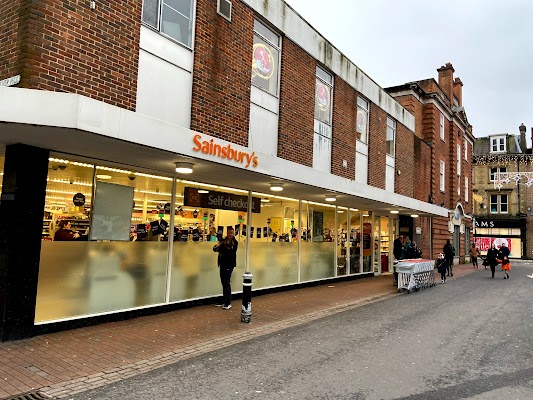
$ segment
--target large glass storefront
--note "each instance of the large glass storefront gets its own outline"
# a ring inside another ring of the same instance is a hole
[[[35,321],[42,323],[220,295],[221,287],[217,264],[217,254],[211,250],[215,242],[225,236],[229,227],[233,228],[239,242],[237,265],[232,277],[233,289],[239,289],[247,261],[254,276],[253,289],[267,288],[354,274],[373,273],[373,259],[380,259],[372,249],[381,239],[374,239],[372,212],[317,203],[265,193],[252,193],[252,220],[247,220],[248,191],[181,179],[84,159],[53,154],[49,162]]]

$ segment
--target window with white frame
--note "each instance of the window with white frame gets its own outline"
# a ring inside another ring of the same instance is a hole
[[[491,194],[490,197],[490,210],[491,214],[507,214],[508,212],[508,195],[506,194]]]
[[[252,84],[266,91],[274,96],[278,96],[279,69],[280,47],[280,36],[268,28],[260,22],[256,20],[254,23],[254,39],[252,61]]]
[[[464,160],[467,161],[468,161],[468,141],[465,140],[464,143]]]
[[[316,71],[315,103],[315,118],[331,126],[331,117],[332,109],[331,104],[333,84],[333,76],[321,68],[317,66]]]
[[[440,136],[441,140],[445,140],[445,121],[444,114],[442,113],[440,113]]]
[[[395,155],[395,147],[396,125],[396,121],[389,117],[387,117],[387,121],[386,144],[386,152],[388,156],[394,157]]]
[[[459,144],[457,144],[457,174],[460,175],[461,173],[461,145]]]
[[[169,37],[188,47],[192,46],[193,10],[194,0],[143,0],[142,18],[142,22],[159,31]]]
[[[506,167],[492,167],[494,168],[490,168],[490,181],[492,182],[498,179],[500,179],[500,174],[508,172]]]
[[[468,185],[469,181],[468,177],[465,177],[465,202],[469,202],[469,189]]]
[[[331,151],[332,129],[331,125],[332,117],[332,102],[333,76],[321,68],[317,66],[316,71],[314,126],[313,161],[313,168],[327,173],[331,173]]]
[[[506,145],[505,136],[499,136],[495,137],[491,137],[491,152],[494,153],[502,152],[506,152]]]
[[[440,191],[443,192],[445,191],[445,168],[446,166],[444,161],[440,161]]]
[[[357,119],[356,123],[357,139],[364,143],[367,143],[368,135],[369,106],[369,102],[361,97],[358,96],[357,103]]]

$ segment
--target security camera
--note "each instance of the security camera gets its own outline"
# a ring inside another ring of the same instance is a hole
[[[128,176],[128,177],[130,181],[134,181],[136,178],[136,176]]]

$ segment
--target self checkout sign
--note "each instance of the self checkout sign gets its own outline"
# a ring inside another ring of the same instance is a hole
[[[75,206],[79,207],[84,205],[86,200],[85,196],[81,193],[78,193],[73,196],[73,202]]]

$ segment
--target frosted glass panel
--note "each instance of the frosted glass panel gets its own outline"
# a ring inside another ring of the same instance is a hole
[[[327,278],[334,277],[335,273],[334,257],[335,249],[335,242],[301,242],[301,258],[300,262],[301,268],[301,281],[306,281]]]
[[[125,309],[153,304],[163,303],[165,300],[168,242],[79,242],[75,241],[63,242],[42,241],[35,322],[41,322]]]
[[[134,188],[132,187],[98,181],[96,185],[96,193],[90,233],[91,240],[111,240],[130,241],[130,227],[134,202]]]
[[[214,253],[212,249],[215,243],[211,242],[173,242],[173,259],[171,276],[170,301],[178,301],[188,299],[218,295],[221,295],[222,290],[217,263],[218,253]],[[242,275],[245,270],[245,257],[246,251],[245,242],[240,242],[237,253],[237,266],[233,271],[231,283],[233,292],[242,291]]]
[[[253,288],[255,289],[282,285],[296,283],[298,278],[298,266],[297,262],[298,248],[297,243],[286,243],[282,242],[270,243],[252,243],[250,245],[250,269],[253,275]]]

